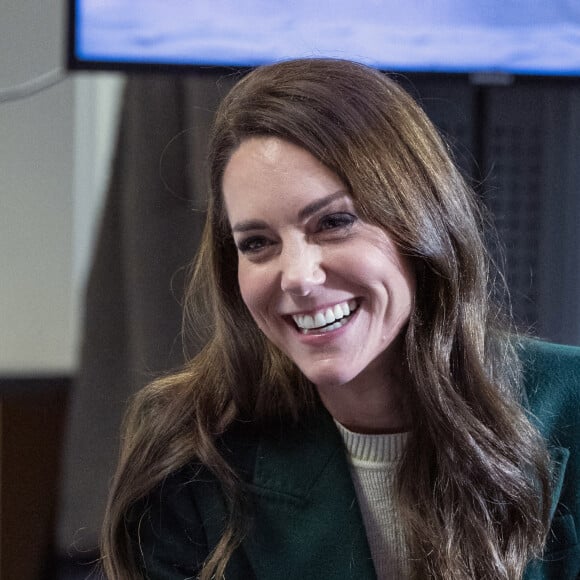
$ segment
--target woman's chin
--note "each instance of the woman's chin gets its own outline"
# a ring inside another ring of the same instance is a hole
[[[344,369],[337,368],[327,369],[319,369],[301,369],[304,375],[318,388],[326,388],[339,387],[349,383],[355,378],[357,373]]]

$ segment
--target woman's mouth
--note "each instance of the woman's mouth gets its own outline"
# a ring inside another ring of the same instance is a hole
[[[318,334],[332,331],[344,326],[349,320],[353,312],[356,311],[359,305],[357,301],[352,299],[321,310],[316,311],[310,314],[301,315],[301,314],[291,316],[300,331],[304,334]]]

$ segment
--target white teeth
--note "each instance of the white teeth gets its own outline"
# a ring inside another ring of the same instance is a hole
[[[319,327],[324,326],[327,324],[324,313],[318,312],[315,315],[314,319],[315,327]]]
[[[347,321],[340,320],[346,317],[357,308],[357,304],[355,300],[348,300],[350,301],[337,304],[334,307],[319,311],[311,315],[293,315],[293,319],[299,328],[304,330],[321,329],[324,327],[324,332],[340,327]]]
[[[327,324],[334,322],[336,319],[333,309],[329,308],[328,308],[325,313],[325,319]]]

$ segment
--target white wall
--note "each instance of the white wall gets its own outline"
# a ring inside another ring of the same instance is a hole
[[[0,376],[68,374],[76,371],[81,300],[94,229],[107,178],[122,79],[114,75],[85,75],[73,74],[55,86],[28,98],[0,104]],[[65,19],[64,0],[23,0],[12,2],[0,1],[0,90],[22,83],[64,65]]]
[[[109,179],[119,117],[124,78],[120,74],[104,73],[75,73],[74,86],[75,115],[74,120],[74,146],[72,240],[72,327],[74,364],[76,368],[78,351],[78,343],[81,333],[84,291],[94,245],[98,231],[98,223]]]

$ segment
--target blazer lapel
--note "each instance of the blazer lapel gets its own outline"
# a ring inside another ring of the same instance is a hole
[[[249,484],[254,503],[252,533],[244,543],[247,556],[258,579],[315,579],[336,580],[355,579],[359,580],[376,578],[363,523],[340,436],[330,416],[322,409],[313,416],[291,427],[280,427],[279,431],[262,436],[254,458],[254,469]]]
[[[550,520],[554,517],[561,493],[568,459],[570,455],[570,451],[565,448],[558,447],[550,449],[552,480],[552,491],[550,511]]]

